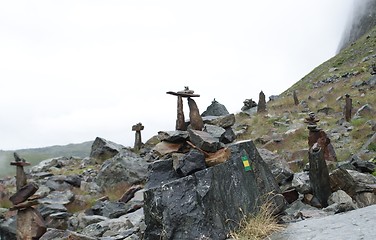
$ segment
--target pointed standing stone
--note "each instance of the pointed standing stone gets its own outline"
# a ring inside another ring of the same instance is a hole
[[[293,93],[294,104],[297,105],[299,105],[299,101],[296,93],[296,90],[294,90]]]
[[[188,99],[188,103],[190,111],[190,122],[192,129],[197,130],[202,130],[204,125],[203,126],[203,121],[196,103],[193,99],[189,97]]]
[[[329,173],[324,157],[324,149],[320,148],[318,144],[314,144],[314,145],[309,151],[309,174],[311,185],[313,191],[313,195],[318,199],[322,207],[328,207],[328,199],[331,193]]]
[[[177,113],[176,128],[174,129],[184,131],[186,130],[185,117],[184,118],[183,103],[182,96],[178,96],[177,105]]]
[[[346,96],[345,103],[345,111],[344,109],[345,115],[345,119],[348,123],[351,119],[352,111],[352,99],[351,99],[349,94],[344,95]]]
[[[257,108],[257,112],[259,113],[266,112],[266,104],[265,95],[262,90],[259,95],[259,100]]]

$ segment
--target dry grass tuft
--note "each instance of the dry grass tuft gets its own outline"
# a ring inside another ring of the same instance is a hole
[[[230,233],[231,237],[236,240],[259,240],[264,239],[269,236],[274,232],[280,231],[285,227],[282,225],[277,223],[277,219],[275,215],[273,215],[272,207],[272,203],[266,203],[261,206],[260,210],[257,214],[250,216],[246,217],[240,222],[238,230]]]

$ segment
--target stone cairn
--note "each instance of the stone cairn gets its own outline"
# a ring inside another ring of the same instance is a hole
[[[196,94],[195,95],[193,90],[190,90],[188,86],[187,86],[183,89],[185,90],[175,92],[171,91],[167,92],[167,94],[170,94],[178,97],[177,106],[177,111],[176,130],[180,130],[184,131],[187,130],[187,125],[186,127],[183,109],[183,102],[182,98],[184,97],[188,99],[188,104],[190,113],[189,113],[191,128],[195,130],[200,130],[200,132],[203,128],[203,121],[196,103],[192,98],[195,97],[200,97],[200,95]]]
[[[252,108],[257,106],[257,103],[256,102],[252,100],[252,98],[250,99],[245,99],[243,102],[244,105],[243,106],[241,109],[243,111],[245,111]]]
[[[320,120],[316,118],[314,113],[311,112],[304,122],[308,124],[309,136],[308,142],[309,148],[309,176],[314,197],[316,198],[322,207],[328,206],[328,199],[331,193],[330,184],[329,172],[326,164],[325,157],[325,152],[328,148],[326,139],[328,139],[324,131],[317,127],[317,123]]]
[[[295,89],[293,92],[294,105],[297,105],[295,106],[299,105],[299,102],[296,91]]]
[[[346,94],[345,97],[346,97],[345,102],[345,107],[344,111],[345,115],[345,119],[348,123],[351,119],[352,113],[352,99],[351,99],[349,94]]]
[[[21,158],[15,151],[14,155],[15,161],[9,164],[16,167],[16,188],[17,192],[10,197],[9,199],[14,206],[9,210],[13,211],[17,211],[17,239],[23,240],[27,240],[38,239],[46,232],[46,227],[42,216],[33,206],[37,205],[38,203],[37,199],[32,197],[39,187],[34,183],[27,183],[27,179],[26,175],[24,171],[24,167],[30,165],[30,163],[25,161],[25,159]]]
[[[141,134],[141,131],[144,130],[144,125],[143,127],[142,123],[138,123],[138,124],[132,126],[132,131],[135,131],[135,138],[134,149],[136,150],[140,150],[142,146],[143,142],[142,144]]]
[[[266,111],[266,104],[265,95],[262,90],[259,94],[259,99],[257,107],[257,113],[267,112]]]

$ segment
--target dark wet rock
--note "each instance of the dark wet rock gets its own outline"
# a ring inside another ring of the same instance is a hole
[[[160,141],[165,141],[174,143],[178,143],[187,141],[189,139],[188,132],[186,131],[177,130],[175,131],[162,131],[158,132],[158,137]]]
[[[221,164],[203,170],[183,178],[178,179],[154,188],[146,190],[144,194],[145,200],[144,208],[146,228],[145,239],[155,239],[161,237],[169,239],[199,239],[203,237],[218,239],[225,239],[228,232],[237,227],[237,223],[247,214],[256,212],[265,197],[272,201],[276,213],[281,211],[284,207],[284,201],[283,196],[279,195],[279,188],[267,165],[261,158],[252,142],[248,141],[231,145],[231,159]],[[245,168],[242,161],[247,161],[251,164]]]
[[[101,187],[108,188],[120,183],[127,183],[131,185],[143,182],[146,178],[148,165],[150,165],[144,159],[133,153],[127,150],[123,150],[118,154],[114,157],[105,161],[102,165],[95,180],[96,183]]]
[[[294,188],[290,189],[288,189],[282,192],[282,194],[287,202],[288,203],[290,204],[297,200],[298,200],[299,196],[299,195],[298,191]]]
[[[225,106],[222,104],[221,104],[214,99],[211,104],[201,115],[202,117],[207,116],[219,116],[228,115],[229,113]]]
[[[245,99],[243,102],[244,105],[243,106],[241,109],[242,111],[246,111],[252,108],[253,108],[257,107],[257,103],[251,99]]]
[[[193,149],[189,152],[189,153],[179,160],[179,163],[176,169],[177,174],[182,177],[189,175],[206,168],[205,157],[203,153],[197,150]]]
[[[231,143],[236,140],[236,135],[234,131],[231,127],[227,127],[225,130],[225,133],[221,135],[220,142],[221,142],[225,144]]]
[[[376,169],[376,164],[375,164],[372,162],[362,160],[358,157],[357,156],[353,156],[351,161],[349,162],[356,168],[354,169],[362,173],[370,173],[372,174]]]
[[[219,149],[223,147],[219,141],[219,139],[215,138],[208,133],[203,131],[193,130],[189,129],[191,130],[188,130],[191,142],[197,147],[205,151],[210,152],[215,152],[219,150]]]
[[[98,160],[102,162],[113,157],[118,154],[120,150],[124,148],[124,146],[120,145],[99,137],[97,137],[93,143],[91,149],[90,157]]]
[[[152,188],[179,178],[179,176],[175,170],[173,166],[173,160],[160,160],[154,162],[149,166],[148,170],[148,174],[147,181],[145,185],[145,188]]]
[[[208,124],[218,126],[223,128],[227,128],[233,126],[235,123],[235,115],[233,114],[227,114],[229,115],[221,116],[209,116],[203,117],[203,120],[205,124]]]
[[[81,185],[82,178],[78,175],[69,175],[68,177],[67,175],[64,181],[73,186],[74,187],[78,187],[78,189]]]

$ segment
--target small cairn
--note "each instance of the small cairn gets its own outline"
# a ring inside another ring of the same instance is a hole
[[[346,97],[345,102],[345,107],[344,111],[345,115],[345,119],[348,123],[351,119],[352,115],[352,99],[351,99],[349,94],[346,94],[345,97]]]
[[[188,86],[185,86],[184,90],[175,92],[171,91],[167,92],[167,94],[173,95],[178,97],[177,107],[177,111],[176,130],[180,130],[184,131],[187,130],[187,125],[186,127],[183,109],[183,103],[182,98],[184,97],[188,99],[188,103],[190,111],[189,118],[190,116],[190,122],[192,129],[201,131],[203,127],[203,121],[196,103],[192,98],[195,97],[200,97],[200,95],[196,94],[195,95],[193,90],[190,90]]]
[[[33,206],[37,205],[38,203],[37,199],[32,197],[34,193],[39,189],[38,185],[34,183],[27,183],[27,177],[24,171],[24,167],[30,165],[30,163],[25,161],[25,159],[21,158],[15,151],[14,155],[15,161],[9,164],[16,167],[16,188],[17,192],[8,199],[15,205],[9,210],[13,211],[17,211],[17,239],[27,240],[38,239],[46,232],[46,227],[42,216]]]
[[[135,138],[134,149],[136,150],[140,150],[142,146],[143,142],[142,144],[141,134],[141,131],[144,130],[144,125],[143,127],[142,123],[138,123],[138,124],[132,126],[132,131],[135,131]]]

